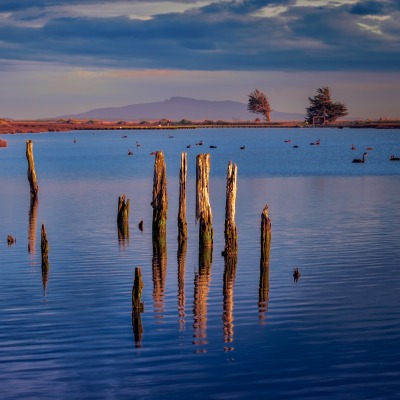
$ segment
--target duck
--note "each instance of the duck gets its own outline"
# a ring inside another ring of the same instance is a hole
[[[299,267],[295,267],[293,271],[293,277],[295,282],[297,282],[300,277],[301,274],[298,268]]]
[[[367,156],[367,152],[364,152],[363,155],[362,159],[358,159],[356,158],[352,160],[352,163],[365,163],[365,156]]]
[[[140,144],[137,140],[136,143],[136,147],[140,147]]]
[[[214,145],[210,145],[209,148],[216,148],[218,147]]]
[[[174,135],[168,135],[168,138],[174,138]]]
[[[196,142],[196,146],[202,146],[203,144],[203,140],[200,140],[197,144]]]
[[[129,156],[133,155],[133,153],[129,148],[128,150],[128,154]]]
[[[153,155],[152,156],[156,155],[156,152],[152,151],[149,155]]]
[[[293,148],[299,148],[299,146],[297,145],[293,145]]]
[[[125,135],[122,135],[122,138],[127,138],[129,136]]]
[[[356,150],[356,148],[354,144],[352,144],[351,149],[352,150]]]
[[[291,143],[291,139],[287,139],[283,141],[286,143]]]
[[[373,148],[371,147],[367,147],[366,150],[373,150]]]
[[[185,147],[187,148],[191,148],[191,145],[190,144]]]
[[[320,139],[319,139],[315,142],[311,142],[310,145],[320,145]]]
[[[389,160],[394,161],[400,161],[400,157],[396,157],[393,155],[391,155],[389,159]]]
[[[75,140],[72,142],[76,143],[77,141],[77,139],[73,139]]]
[[[241,146],[240,148],[241,150],[245,150],[246,148],[246,146]]]

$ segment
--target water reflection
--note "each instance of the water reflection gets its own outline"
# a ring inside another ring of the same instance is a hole
[[[233,296],[235,280],[236,276],[237,258],[237,254],[236,253],[232,254],[228,254],[225,256],[225,260],[223,282],[223,323],[224,343],[227,343],[224,347],[224,351],[231,351],[235,349],[229,344],[233,342],[234,331],[233,316],[233,309],[234,305]]]
[[[117,222],[118,232],[118,241],[121,248],[124,251],[126,247],[129,243],[130,234],[129,229],[129,225],[128,221],[120,221],[122,222]]]
[[[153,289],[153,296],[154,312],[157,313],[156,318],[163,318],[164,308],[164,299],[166,278],[167,268],[167,249],[166,242],[165,238],[160,240],[153,240],[153,248],[152,267]]]
[[[269,280],[270,258],[271,234],[271,221],[268,215],[268,206],[266,205],[263,210],[261,217],[261,247],[260,270],[259,293],[259,300],[258,304],[259,314],[259,321],[261,325],[264,325],[265,323],[266,314],[268,310],[269,292]]]
[[[41,260],[42,280],[44,292],[44,296],[46,296],[46,292],[48,283],[48,278],[50,267],[48,256],[49,248],[49,243],[48,243],[46,230],[44,224],[42,224],[41,233]]]
[[[35,258],[36,248],[35,250],[36,234],[37,220],[38,206],[38,202],[37,198],[35,199],[31,199],[30,203],[29,216],[28,239],[28,252],[30,255],[30,260],[31,264],[34,264]]]
[[[177,254],[178,268],[178,307],[179,323],[179,327],[180,331],[185,331],[185,316],[186,318],[185,309],[185,274],[186,260],[187,244],[186,240],[181,241],[183,242],[179,242]]]
[[[199,253],[199,267],[198,271],[195,275],[194,284],[194,305],[193,309],[194,321],[193,325],[194,333],[194,339],[193,344],[197,346],[204,346],[208,343],[207,338],[207,302],[211,275],[212,255],[212,247],[204,247]],[[195,352],[206,352],[206,348],[198,348]]]

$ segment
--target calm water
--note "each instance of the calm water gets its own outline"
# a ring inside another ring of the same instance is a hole
[[[397,399],[400,395],[400,185],[400,162],[389,162],[390,154],[400,155],[400,130],[316,129],[215,129],[181,131],[169,132],[80,132],[6,136],[9,146],[0,150],[0,323],[0,377],[1,399],[130,399],[188,399],[295,399]],[[195,223],[195,155],[201,152],[211,153],[210,193],[215,232],[213,261],[209,273],[198,276],[198,227]],[[167,165],[169,205],[167,260],[160,280],[153,272],[151,235],[153,159],[148,153],[163,149]],[[235,273],[226,275],[222,256],[226,169],[229,159],[238,164],[237,224],[239,237],[239,255]],[[177,238],[178,183],[180,152],[188,152],[188,247],[178,263]],[[273,230],[269,271],[260,272],[260,214],[266,203],[269,207]],[[135,333],[138,321],[132,321],[131,297],[134,269],[139,266],[143,269],[145,311],[141,314],[142,334]],[[25,140],[32,138],[40,192],[38,205],[30,210]],[[116,221],[117,199],[123,192],[131,200],[130,239],[119,240]],[[45,223],[50,244],[50,271],[42,276],[40,253],[40,224]],[[366,164],[351,164],[351,160],[369,148]],[[18,240],[9,248],[5,239],[9,233]],[[292,276],[295,265],[302,275],[296,284]],[[144,220],[144,232],[138,229],[139,220]],[[320,146],[308,145],[320,138]],[[194,146],[202,138],[205,146]],[[128,147],[135,155],[127,157]]]

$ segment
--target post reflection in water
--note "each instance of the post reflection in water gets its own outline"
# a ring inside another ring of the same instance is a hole
[[[38,205],[38,201],[36,197],[35,199],[31,199],[30,203],[29,216],[28,240],[28,252],[30,255],[30,260],[31,264],[33,264],[35,260],[36,248],[35,249],[36,235],[37,219]]]
[[[163,318],[164,306],[164,297],[165,287],[167,268],[167,254],[166,239],[162,240],[153,240],[153,251],[152,266],[153,288],[153,297],[154,311],[156,314],[156,318]]]
[[[225,256],[224,264],[223,289],[223,325],[224,341],[227,345],[226,344],[223,351],[233,351],[235,348],[227,344],[234,342],[233,341],[234,334],[233,313],[233,309],[234,305],[233,296],[235,280],[236,276],[237,258],[237,253],[232,253]]]
[[[42,281],[44,293],[44,296],[46,296],[46,292],[48,283],[48,278],[50,267],[48,255],[49,251],[49,245],[45,226],[42,223],[41,234],[41,259]]]
[[[132,328],[134,337],[135,347],[136,348],[142,348],[142,342],[144,330],[142,324],[141,314],[141,310],[136,309],[132,309]]]
[[[193,311],[194,321],[193,325],[194,333],[193,335],[194,339],[193,344],[197,346],[203,346],[207,344],[207,304],[210,281],[212,260],[212,247],[202,247],[199,252],[199,267],[198,271],[195,275],[194,284],[194,302]],[[206,348],[198,348],[195,352],[206,352]]]
[[[266,314],[268,310],[269,292],[269,281],[270,259],[271,233],[271,221],[268,215],[268,206],[266,205],[262,212],[261,219],[261,247],[260,270],[259,293],[258,310],[259,308],[259,321],[260,325],[265,325]]]
[[[187,244],[186,240],[184,240],[178,244],[177,258],[178,264],[178,307],[179,323],[179,327],[180,331],[185,331],[185,316],[186,318],[185,309],[185,274],[186,258]]]
[[[120,221],[122,222],[117,222],[118,232],[118,241],[122,251],[124,251],[126,246],[129,244],[130,233],[129,230],[129,225],[128,221]]]

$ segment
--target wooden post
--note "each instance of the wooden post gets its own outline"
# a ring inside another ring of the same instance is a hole
[[[235,220],[235,207],[236,203],[237,183],[237,165],[229,161],[227,170],[226,187],[226,202],[225,225],[224,231],[225,241],[225,246],[224,253],[225,255],[230,253],[233,254],[237,253],[238,249],[238,245],[237,230]]]
[[[268,215],[268,206],[266,205],[263,210],[261,216],[261,248],[260,269],[259,292],[259,300],[258,304],[259,312],[259,318],[260,322],[264,324],[265,316],[267,309],[269,298],[269,281],[270,259],[271,231],[271,221]]]
[[[124,223],[129,221],[130,204],[130,200],[128,198],[125,202],[125,196],[123,193],[122,196],[118,198],[118,208],[117,221],[120,225],[120,223]]]
[[[142,311],[144,310],[144,306],[142,302],[141,301],[142,291],[144,286],[142,278],[142,275],[141,268],[137,267],[135,269],[135,273],[134,284],[132,290],[132,308],[136,310]]]
[[[199,222],[199,243],[200,249],[207,247],[213,247],[213,237],[212,214],[209,198],[209,183],[210,161],[210,154],[199,154],[196,158],[196,218]]]
[[[124,251],[126,242],[129,241],[129,222],[130,204],[130,200],[126,198],[123,193],[122,196],[118,198],[117,226],[118,230],[118,235],[119,243]]]
[[[142,276],[141,268],[137,267],[136,266],[135,271],[134,284],[132,290],[132,324],[134,336],[135,343],[135,347],[138,348],[142,347],[141,341],[142,343],[143,328],[141,318],[141,314],[144,310],[144,305],[141,299],[142,295],[142,291],[144,287]]]
[[[187,232],[186,209],[186,190],[187,168],[187,153],[181,153],[181,162],[179,180],[180,187],[179,196],[179,202],[178,225],[178,241],[180,245],[187,240]]]
[[[48,274],[50,267],[48,258],[49,246],[46,230],[44,224],[42,224],[41,233],[41,261],[42,277],[42,281],[45,295],[46,293],[47,286],[48,280]]]
[[[168,208],[167,181],[166,168],[163,151],[157,151],[155,155],[153,186],[153,199],[151,203],[153,210],[152,233],[153,241],[162,242],[166,242],[166,232]]]
[[[30,195],[32,200],[33,200],[37,199],[38,195],[39,188],[37,182],[35,167],[34,163],[33,150],[33,144],[31,140],[27,140],[26,143],[26,157],[28,161],[28,169],[27,173],[29,184],[30,182]]]
[[[28,253],[32,255],[32,259],[35,254],[36,232],[37,221],[38,201],[37,199],[31,199],[30,205],[29,216],[29,220],[28,241]]]

